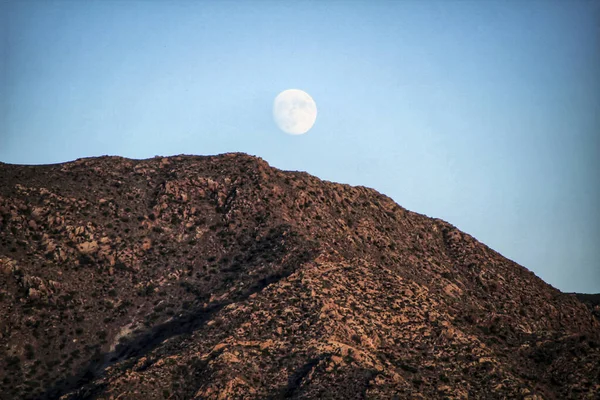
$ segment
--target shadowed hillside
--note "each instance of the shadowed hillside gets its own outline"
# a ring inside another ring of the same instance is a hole
[[[408,211],[372,189],[330,183],[304,173],[279,171],[258,158],[238,153],[210,157],[184,156],[143,160],[103,157],[45,166],[0,165],[0,374],[2,381],[1,399],[80,399],[381,398],[517,398],[536,399],[593,398],[600,390],[600,323],[574,295],[561,293],[528,271],[446,222]]]
[[[575,293],[578,299],[588,306],[592,311],[593,315],[597,317],[600,321],[600,293],[596,294],[591,294]]]

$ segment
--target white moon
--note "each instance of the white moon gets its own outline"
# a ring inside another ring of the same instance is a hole
[[[281,130],[289,134],[296,135],[300,135],[305,133],[312,128],[316,120],[317,114],[316,104],[310,95],[301,90],[295,89],[290,89],[282,92],[274,99],[273,113],[274,121]]]

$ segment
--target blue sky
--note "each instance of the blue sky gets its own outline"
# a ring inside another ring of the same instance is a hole
[[[303,170],[324,179],[376,188],[410,210],[447,220],[564,291],[600,292],[600,23],[600,3],[591,1],[536,2],[452,1],[285,2],[265,1],[49,1],[0,1],[0,162],[31,164],[53,163],[106,154],[137,158],[179,154],[211,154],[240,151],[259,156],[281,169]],[[314,128],[305,135],[291,136],[279,131],[272,120],[272,102],[279,91],[292,88],[305,90],[316,100],[319,114]]]

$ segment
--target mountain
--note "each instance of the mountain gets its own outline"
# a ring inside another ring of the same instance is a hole
[[[560,292],[525,269],[444,221],[408,211],[374,190],[323,181],[306,173],[279,171],[258,158],[236,153],[210,157],[188,156],[134,160],[117,157],[88,158],[62,164],[38,166],[0,165],[0,372],[3,399],[221,399],[296,398],[300,399],[509,398],[538,399],[595,398],[600,391],[600,322],[575,295]]]

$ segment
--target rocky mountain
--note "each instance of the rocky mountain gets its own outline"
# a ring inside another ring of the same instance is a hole
[[[575,295],[560,292],[525,269],[444,221],[408,211],[372,189],[326,182],[305,173],[279,171],[258,158],[236,153],[211,157],[183,156],[137,160],[114,157],[89,158],[57,165],[27,166],[0,164],[0,374],[2,399],[319,399],[515,398],[532,399],[596,398],[600,392],[600,322]]]

